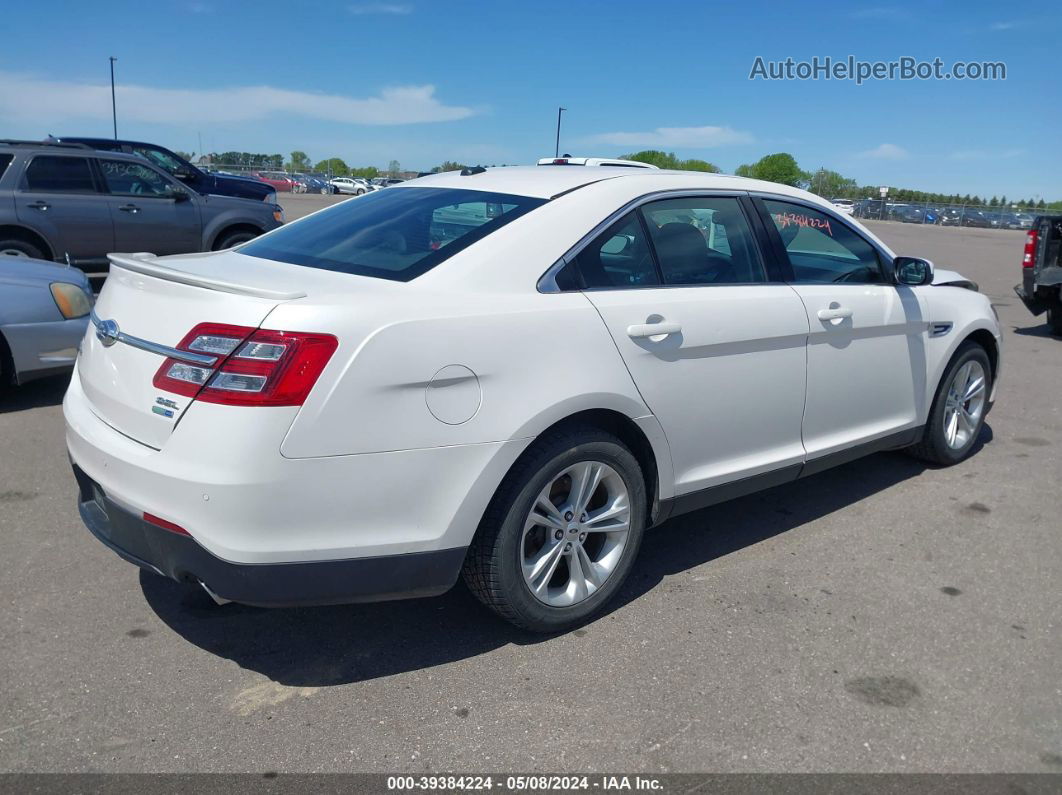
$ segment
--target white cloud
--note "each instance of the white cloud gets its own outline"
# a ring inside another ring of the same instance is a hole
[[[702,126],[698,127],[661,127],[651,131],[639,132],[612,132],[591,136],[591,142],[623,146],[705,148],[738,144],[751,143],[754,139],[749,133],[738,131],[726,126]]]
[[[410,4],[400,3],[372,2],[374,3],[361,3],[352,5],[348,7],[350,12],[355,15],[408,15],[412,13],[413,8]]]
[[[376,96],[364,98],[281,89],[268,86],[252,86],[211,89],[173,89],[119,84],[116,91],[119,118],[128,121],[178,124],[193,118],[208,118],[215,124],[260,120],[279,114],[357,125],[389,125],[460,120],[478,112],[470,107],[445,105],[437,99],[434,85],[386,87]],[[50,80],[0,71],[0,118],[31,120],[45,127],[70,119],[109,119],[111,112],[110,84],[92,84]]]
[[[891,160],[901,160],[909,157],[909,152],[905,149],[897,145],[889,143],[883,143],[877,147],[859,153],[860,157]]]
[[[989,30],[994,31],[1004,31],[1016,29],[1022,26],[1022,21],[1018,20],[1012,20],[1010,21],[1002,21],[993,23],[989,26]]]

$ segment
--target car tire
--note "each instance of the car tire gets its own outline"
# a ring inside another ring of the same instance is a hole
[[[463,571],[464,580],[477,599],[509,622],[530,632],[561,632],[581,624],[601,609],[620,589],[637,556],[647,517],[646,483],[639,462],[617,437],[592,427],[573,427],[537,440],[508,473],[487,510],[468,551]],[[586,499],[577,498],[580,482],[597,484]],[[584,524],[570,511],[581,503],[586,509]],[[542,508],[548,498],[553,508]]]
[[[223,233],[217,240],[214,247],[215,251],[225,250],[249,241],[257,237],[260,233],[245,229],[239,229],[231,232]]]
[[[1057,336],[1062,336],[1062,303],[1058,303],[1053,306],[1049,307],[1047,311],[1047,322],[1051,333]]]
[[[927,462],[943,466],[953,465],[963,460],[970,454],[981,432],[989,405],[988,400],[992,390],[992,370],[988,354],[982,346],[968,340],[960,346],[946,369],[937,389],[921,440],[907,450],[910,454]]]
[[[359,196],[364,195],[366,191],[363,189],[357,189],[359,190],[355,191],[355,195]]]
[[[44,253],[35,245],[18,238],[10,238],[6,239],[0,239],[0,256],[8,256],[25,257],[39,259],[45,259]]]

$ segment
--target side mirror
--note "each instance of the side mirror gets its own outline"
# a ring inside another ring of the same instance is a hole
[[[933,264],[928,260],[914,257],[901,256],[894,258],[893,269],[895,282],[902,285],[915,286],[930,284],[933,279]]]
[[[183,181],[193,179],[193,173],[189,170],[182,168],[180,168],[173,172],[173,176],[178,179]]]
[[[176,203],[180,203],[190,201],[191,197],[187,191],[177,189],[173,189],[170,194],[170,196]]]

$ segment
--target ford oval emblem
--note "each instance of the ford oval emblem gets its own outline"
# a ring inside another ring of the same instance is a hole
[[[116,321],[109,319],[100,322],[96,327],[96,332],[97,339],[101,342],[104,347],[109,347],[115,344],[119,340],[120,330]]]

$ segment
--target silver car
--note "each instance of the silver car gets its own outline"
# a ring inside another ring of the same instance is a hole
[[[21,257],[5,257],[0,264],[0,389],[11,383],[21,384],[34,379],[67,371],[73,366],[94,300],[88,279],[81,270],[54,263]]]

